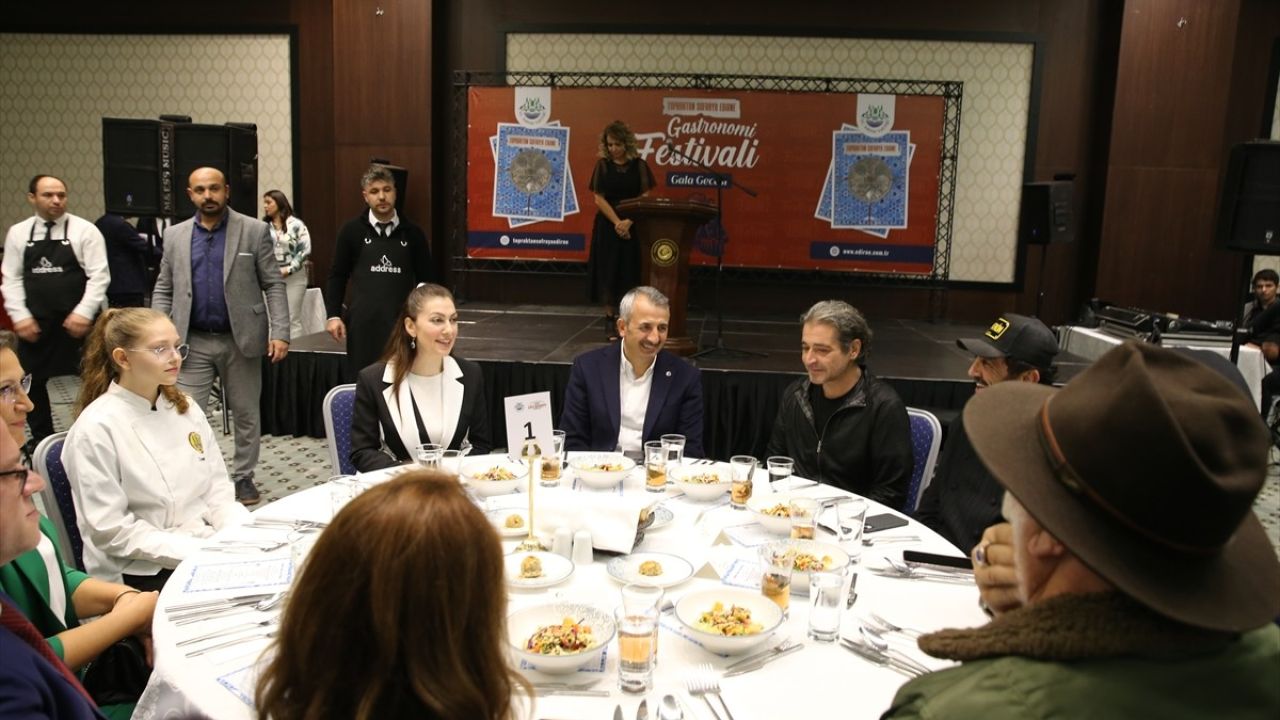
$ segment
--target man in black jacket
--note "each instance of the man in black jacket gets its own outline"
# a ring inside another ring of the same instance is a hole
[[[966,553],[979,542],[986,528],[1002,522],[1001,505],[1004,490],[978,458],[967,436],[961,418],[957,418],[951,425],[933,480],[926,490],[915,513],[916,518],[936,531]],[[974,380],[976,393],[999,382],[1018,381],[1051,385],[1054,374],[1053,361],[1059,350],[1054,332],[1037,319],[1008,312],[993,322],[981,338],[956,339],[957,346],[975,355],[967,374]]]
[[[890,386],[874,377],[864,366],[872,334],[864,316],[844,301],[828,300],[817,303],[802,316],[802,359],[809,377],[794,382],[784,391],[778,416],[768,447],[769,454],[792,457],[796,475],[841,487],[896,509],[904,506],[913,467],[909,422],[904,404]]]

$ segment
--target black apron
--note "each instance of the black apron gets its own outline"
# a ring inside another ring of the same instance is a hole
[[[390,238],[380,237],[372,227],[365,225],[363,244],[354,266],[351,282],[351,301],[348,312],[347,333],[347,354],[351,373],[355,374],[365,367],[378,361],[389,339],[402,304],[417,284],[407,237],[402,223],[397,225]]]
[[[24,367],[35,376],[46,377],[79,373],[83,339],[72,338],[63,327],[63,322],[82,300],[87,283],[87,276],[74,253],[68,235],[70,221],[69,217],[64,227],[64,239],[35,241],[35,235],[39,220],[33,223],[23,258],[23,278],[27,308],[40,327],[40,337],[35,343],[19,342],[19,357]]]

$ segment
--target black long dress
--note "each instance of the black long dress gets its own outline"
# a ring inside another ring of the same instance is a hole
[[[588,263],[588,284],[590,301],[599,303],[604,296],[616,303],[630,289],[640,284],[641,261],[639,243],[634,232],[628,240],[618,236],[610,219],[602,212],[596,212]],[[615,210],[619,202],[641,196],[655,185],[654,177],[647,163],[641,158],[631,159],[621,166],[608,159],[600,158],[596,164],[589,186],[593,193],[601,195]]]

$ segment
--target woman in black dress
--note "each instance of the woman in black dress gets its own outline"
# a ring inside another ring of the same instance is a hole
[[[639,245],[631,234],[632,220],[622,220],[613,207],[624,200],[645,196],[655,183],[651,168],[639,156],[635,134],[621,121],[613,121],[601,134],[599,156],[589,186],[598,210],[595,220],[588,264],[590,300],[603,303],[610,340],[617,340],[616,302],[629,290],[640,284],[641,259]]]

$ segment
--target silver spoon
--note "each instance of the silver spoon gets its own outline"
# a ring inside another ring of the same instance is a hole
[[[659,710],[659,716],[660,720],[683,720],[683,711],[674,695],[668,694],[662,698],[662,704]]]

